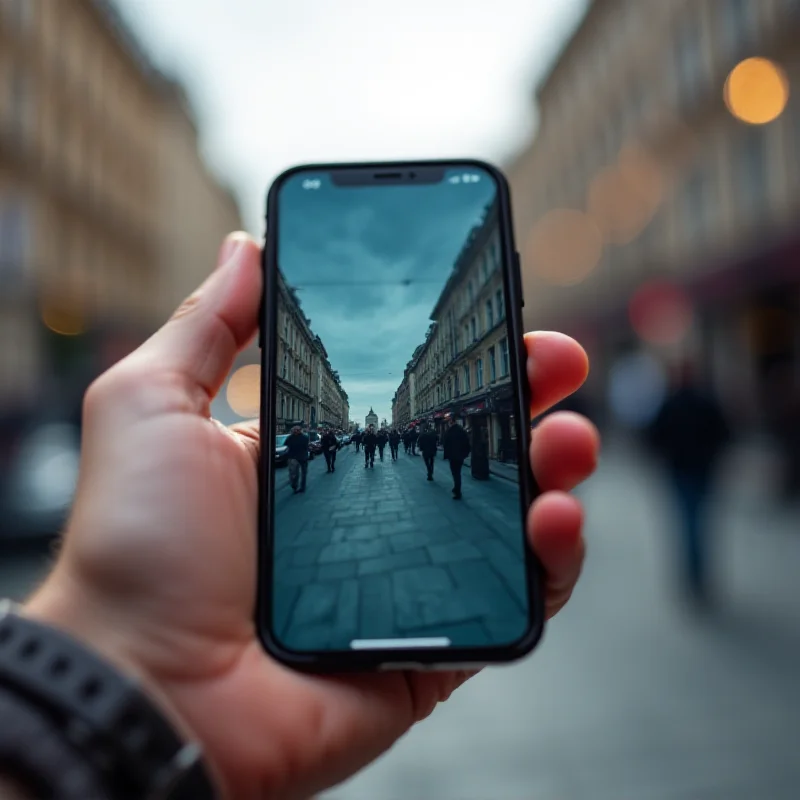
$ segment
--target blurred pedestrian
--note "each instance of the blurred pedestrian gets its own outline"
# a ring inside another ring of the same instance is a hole
[[[647,433],[651,445],[666,467],[668,478],[680,510],[681,520],[679,556],[682,564],[682,584],[687,597],[694,602],[705,604],[710,600],[710,551],[707,517],[707,505],[713,489],[714,474],[731,434],[721,405],[711,393],[700,388],[690,364],[682,364],[676,371],[671,392],[667,396]]]
[[[434,468],[438,445],[436,433],[432,428],[426,428],[420,436],[417,444],[422,455],[427,472],[427,481],[433,481],[434,477]]]
[[[377,436],[374,430],[374,426],[370,425],[365,432],[362,439],[364,449],[365,461],[365,468],[374,468],[375,452],[377,445]]]
[[[377,446],[378,448],[380,461],[384,461],[384,451],[387,443],[389,439],[388,433],[385,428],[381,428],[377,435]]]
[[[449,461],[453,482],[453,499],[461,499],[462,493],[461,471],[465,460],[470,455],[470,444],[468,435],[462,426],[456,422],[455,417],[450,417],[449,426],[443,437],[442,443],[444,459]]]
[[[399,446],[401,438],[399,433],[396,428],[392,430],[389,436],[389,444],[391,452],[392,461],[396,461],[398,457]]]
[[[340,446],[339,441],[333,431],[329,428],[324,433],[321,440],[321,444],[327,467],[327,472],[331,473],[335,471],[336,456]]]
[[[307,474],[309,454],[309,438],[302,431],[299,425],[295,425],[286,440],[290,484],[294,493],[304,493],[306,489]]]

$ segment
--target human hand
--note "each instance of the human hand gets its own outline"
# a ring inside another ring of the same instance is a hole
[[[257,639],[253,618],[256,583],[256,536],[258,429],[253,423],[226,428],[210,419],[210,405],[240,350],[255,334],[262,290],[259,248],[252,240],[237,234],[224,243],[218,269],[157,334],[95,382],[86,396],[81,474],[74,508],[59,558],[52,573],[26,606],[26,613],[70,631],[140,680],[179,726],[201,742],[227,796],[239,800],[267,797],[303,798],[343,780],[374,759],[469,677],[468,673],[388,673],[341,677],[320,677],[296,673],[269,659]],[[534,431],[530,457],[543,494],[534,503],[526,520],[529,539],[547,573],[546,612],[552,617],[569,598],[581,568],[584,553],[581,505],[567,493],[594,470],[599,438],[588,421],[567,413],[548,416]],[[551,332],[527,335],[528,371],[536,416],[580,387],[588,370],[585,352],[571,339]]]

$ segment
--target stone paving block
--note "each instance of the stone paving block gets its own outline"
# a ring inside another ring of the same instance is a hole
[[[373,539],[366,541],[347,541],[335,543],[325,546],[320,553],[318,561],[322,564],[343,561],[359,560],[378,557],[389,553],[389,543],[384,539]]]
[[[487,557],[494,568],[501,577],[517,599],[524,607],[527,602],[527,589],[525,564],[522,551],[516,554],[499,539],[487,539],[479,541],[476,545]]]
[[[339,584],[333,583],[316,583],[302,588],[290,621],[290,628],[300,628],[322,623],[332,623],[339,592]]]
[[[301,588],[297,586],[291,586],[283,584],[276,584],[273,591],[272,606],[273,627],[278,637],[282,637],[286,630],[289,619],[298,598],[300,594]]]
[[[526,606],[519,603],[516,597],[488,562],[484,560],[459,562],[448,566],[448,570],[456,584],[458,592],[463,592],[472,596],[473,603],[479,608],[480,617],[498,617],[511,618],[524,612]]]
[[[318,561],[323,550],[324,546],[320,544],[316,545],[309,545],[293,548],[292,561],[292,565],[296,567],[315,565]]]
[[[378,526],[378,535],[389,535],[405,533],[412,533],[418,530],[419,528],[418,524],[412,520],[399,520],[399,519],[389,523],[383,523]]]
[[[477,615],[474,603],[467,593],[455,594],[453,582],[444,568],[431,566],[397,571],[392,575],[393,585],[393,595],[396,611],[398,628],[405,629],[435,626],[474,619]]]
[[[331,540],[331,528],[322,526],[318,527],[310,527],[306,526],[294,536],[293,545],[297,546],[318,545],[328,544]],[[284,539],[289,537],[280,537]]]
[[[398,533],[393,535],[388,535],[387,539],[393,552],[398,553],[423,547],[430,543],[429,535],[422,531],[416,530],[415,531]]]
[[[358,572],[359,576],[391,571],[411,567],[421,566],[429,564],[428,554],[424,548],[413,549],[402,552],[385,555],[377,558],[364,560],[359,563]]]
[[[484,557],[483,553],[474,545],[467,541],[462,540],[446,544],[439,544],[428,547],[431,560],[434,564],[447,564],[474,559],[479,559]]]
[[[324,650],[330,647],[333,629],[330,624],[318,624],[309,626],[297,627],[293,626],[288,630],[283,642],[286,647],[290,649],[302,651]]]
[[[302,586],[310,583],[314,581],[317,575],[317,568],[313,566],[305,567],[292,567],[276,574],[276,582],[288,586]]]
[[[377,527],[370,524],[364,524],[363,518],[358,526],[346,527],[338,527],[333,530],[330,540],[333,544],[346,541],[365,541],[377,538]]]
[[[317,570],[317,579],[321,582],[344,580],[348,578],[354,578],[357,574],[358,566],[358,562],[354,561],[348,562],[336,562],[319,566]]]
[[[391,577],[386,574],[378,574],[363,577],[359,582],[361,591],[361,598],[359,638],[390,638],[396,635],[396,630],[394,622],[394,608],[392,596],[392,586]]]
[[[337,649],[348,649],[351,641],[358,637],[359,619],[359,608],[360,590],[358,581],[351,579],[343,582],[340,589],[331,636],[331,646]]]

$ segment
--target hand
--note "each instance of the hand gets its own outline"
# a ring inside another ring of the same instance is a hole
[[[253,620],[255,591],[258,425],[244,424],[228,429],[210,419],[209,407],[240,350],[255,334],[262,289],[258,246],[240,234],[224,243],[218,269],[149,341],[98,379],[86,395],[81,475],[74,508],[55,570],[27,606],[27,613],[72,632],[142,681],[176,723],[202,743],[228,798],[304,797],[344,779],[378,756],[470,676],[463,672],[427,674],[372,674],[346,678],[309,676],[293,672],[267,658],[256,637]],[[599,440],[591,424],[576,415],[560,414],[545,419],[535,431],[530,456],[543,493],[528,515],[528,536],[547,571],[547,612],[550,617],[570,598],[584,555],[581,507],[567,492],[593,471]],[[528,334],[528,372],[537,415],[579,387],[587,375],[587,357],[574,341],[556,333]]]

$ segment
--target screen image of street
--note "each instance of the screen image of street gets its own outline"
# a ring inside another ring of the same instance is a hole
[[[280,644],[293,651],[442,646],[473,647],[513,643],[527,632],[528,608],[524,543],[517,463],[518,424],[514,412],[496,189],[492,176],[480,169],[447,170],[441,181],[422,185],[340,186],[326,174],[297,173],[280,190],[278,226],[279,285],[275,463],[273,631]]]

